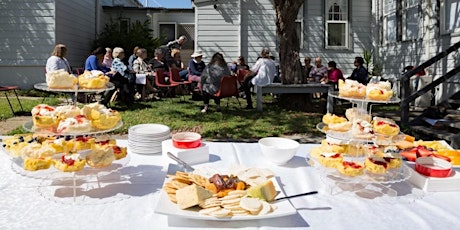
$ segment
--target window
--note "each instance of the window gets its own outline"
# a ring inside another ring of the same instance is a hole
[[[384,0],[383,6],[383,13],[384,21],[383,25],[384,29],[384,39],[386,43],[396,42],[397,40],[397,0]]]
[[[303,4],[302,5],[299,9],[296,20],[295,19],[296,27],[297,36],[299,40],[300,49],[304,48],[304,44],[303,27],[303,15],[304,11]]]
[[[332,49],[337,48],[348,48],[348,0],[327,0],[325,5],[326,25],[325,33],[326,43],[326,48]]]
[[[120,19],[119,27],[120,33],[124,34],[128,34],[129,33],[130,23],[130,19]]]
[[[420,25],[423,25],[421,16],[420,11],[420,4],[419,0],[405,0],[403,7],[403,22],[404,27],[403,31],[405,32],[403,35],[403,40],[407,40],[416,39],[420,38],[422,36],[421,31]]]
[[[174,23],[159,23],[159,32],[161,37],[163,38],[162,43],[163,44],[169,43],[168,42],[176,39],[176,24]]]
[[[443,33],[447,33],[460,32],[460,0],[441,0],[442,27],[442,31]]]

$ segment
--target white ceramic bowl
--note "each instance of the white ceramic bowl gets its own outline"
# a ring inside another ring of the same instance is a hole
[[[267,137],[259,140],[258,142],[264,156],[268,160],[277,165],[282,165],[286,164],[289,160],[293,158],[297,151],[300,145],[298,142],[290,139],[279,137]]]

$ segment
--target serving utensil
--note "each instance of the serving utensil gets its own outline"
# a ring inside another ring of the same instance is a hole
[[[191,172],[195,170],[194,168],[185,162],[181,159],[177,157],[173,154],[171,152],[167,152],[167,156],[169,157],[175,161],[183,166],[184,166],[185,170],[189,172]]]
[[[297,197],[304,196],[313,195],[318,193],[318,191],[313,191],[305,193],[304,193],[293,195],[288,196],[284,197],[276,198],[275,201],[284,199],[288,199]]]

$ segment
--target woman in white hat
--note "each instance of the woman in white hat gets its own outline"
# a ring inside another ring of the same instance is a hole
[[[189,62],[189,73],[188,78],[187,80],[195,82],[201,82],[201,75],[206,65],[202,60],[202,59],[204,56],[201,50],[197,50],[199,51],[195,51],[191,56],[192,58]]]

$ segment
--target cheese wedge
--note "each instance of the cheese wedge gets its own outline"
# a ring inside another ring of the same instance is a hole
[[[212,197],[212,193],[202,187],[195,184],[192,184],[192,185],[179,189],[176,191],[176,195],[177,203],[181,209],[186,209],[193,206],[197,205],[202,202],[206,199]]]
[[[249,188],[247,192],[248,196],[255,198],[258,198],[262,200],[270,202],[271,201],[276,197],[277,193],[277,192],[272,181],[270,180],[269,180],[264,183],[260,185],[254,186],[250,188]]]

